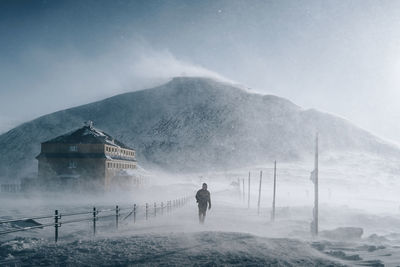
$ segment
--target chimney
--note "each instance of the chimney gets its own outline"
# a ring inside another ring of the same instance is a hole
[[[89,127],[91,130],[93,127],[93,121],[89,120],[85,122],[85,125]]]

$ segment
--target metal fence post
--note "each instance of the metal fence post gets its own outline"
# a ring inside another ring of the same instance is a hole
[[[148,203],[146,203],[145,208],[145,215],[147,221],[148,219]]]
[[[119,208],[117,204],[116,206],[116,229],[118,229],[119,219]]]
[[[58,210],[55,210],[55,215],[54,219],[55,223],[55,243],[57,243],[58,239],[58,229],[59,225],[58,221],[59,219]]]
[[[136,223],[136,218],[137,206],[138,205],[134,204],[134,208],[133,213],[134,223]]]
[[[93,207],[93,236],[95,236],[96,232],[96,213],[97,215],[96,207]]]
[[[155,201],[154,203],[154,217],[156,217],[157,211],[157,206]]]

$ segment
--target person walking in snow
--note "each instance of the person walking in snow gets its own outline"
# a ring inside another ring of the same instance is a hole
[[[202,189],[198,190],[195,197],[198,204],[199,214],[199,221],[202,225],[203,224],[205,219],[207,208],[208,205],[208,209],[211,209],[211,204],[210,193],[207,189],[207,184],[203,182]]]

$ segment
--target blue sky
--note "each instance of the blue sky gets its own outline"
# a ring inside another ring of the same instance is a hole
[[[274,94],[285,97],[306,108],[315,108],[345,117],[358,125],[379,135],[400,143],[400,105],[396,104],[400,96],[400,1],[394,1],[224,1],[9,1],[1,0],[0,8],[0,133],[20,123],[51,112],[101,99],[119,93],[148,87],[162,82],[171,76],[186,75],[202,75],[221,76],[245,85],[263,93]]]

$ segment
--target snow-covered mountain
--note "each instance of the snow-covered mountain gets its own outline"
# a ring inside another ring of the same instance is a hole
[[[94,121],[96,127],[105,131],[135,149],[139,163],[146,166],[157,166],[176,171],[204,171],[209,168],[222,169],[261,163],[274,159],[290,161],[300,159],[313,153],[314,132],[319,131],[322,150],[327,151],[355,151],[372,153],[384,156],[400,156],[400,149],[384,141],[340,118],[314,110],[306,110],[285,99],[276,96],[255,94],[233,85],[205,78],[186,78],[176,78],[160,87],[118,95],[104,100],[49,114],[21,125],[0,136],[0,177],[18,178],[37,169],[35,157],[40,151],[40,143],[82,126],[83,122],[90,120]]]

